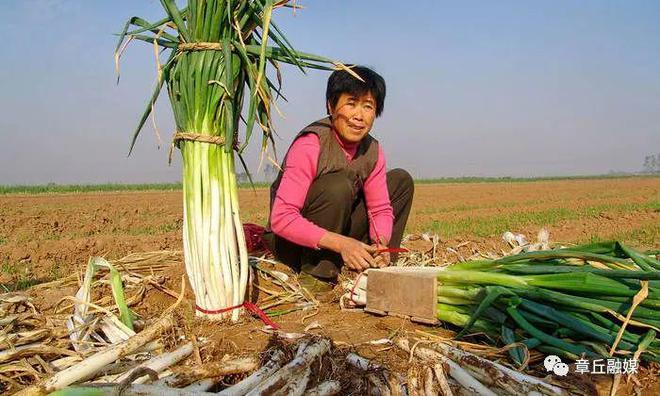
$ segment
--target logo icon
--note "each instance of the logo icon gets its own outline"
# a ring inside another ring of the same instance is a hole
[[[559,357],[555,355],[548,355],[544,360],[544,366],[547,372],[553,372],[554,374],[562,377],[567,375],[569,371],[569,366],[561,361]]]

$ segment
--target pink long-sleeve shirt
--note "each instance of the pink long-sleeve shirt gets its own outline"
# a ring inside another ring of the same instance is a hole
[[[316,176],[320,147],[319,137],[313,133],[308,133],[296,139],[290,148],[284,164],[284,172],[274,199],[270,220],[272,231],[279,236],[299,245],[317,249],[321,238],[328,231],[303,217],[301,211],[309,189]],[[379,236],[389,241],[391,236],[394,217],[386,182],[386,166],[383,151],[379,145],[377,162],[372,172],[365,180],[363,185],[366,207],[369,212],[369,233],[372,241],[377,241]],[[346,156],[347,160],[351,161],[356,154],[359,144],[345,144],[335,133],[335,136]]]

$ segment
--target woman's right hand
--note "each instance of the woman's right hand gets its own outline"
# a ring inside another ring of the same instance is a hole
[[[368,245],[350,237],[346,237],[346,241],[344,242],[340,251],[339,251],[346,266],[358,272],[360,272],[372,267],[378,267],[378,264],[373,255],[376,253],[377,249],[376,247]]]
[[[354,271],[361,272],[371,267],[379,267],[374,255],[377,251],[376,246],[371,246],[355,239],[335,233],[327,232],[321,239],[319,243],[320,247],[332,250],[340,254],[345,265]]]

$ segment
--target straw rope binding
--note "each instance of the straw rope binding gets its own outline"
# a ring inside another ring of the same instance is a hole
[[[179,43],[177,47],[178,51],[193,51],[214,50],[222,50],[222,44],[217,42],[193,42],[191,43]]]
[[[222,145],[226,142],[223,136],[218,136],[202,134],[183,132],[176,132],[173,137],[173,144],[177,145],[179,141],[183,140],[196,141],[212,144]]]
[[[174,147],[177,146],[178,148],[178,142],[183,140],[192,141],[196,141],[210,144],[223,145],[225,144],[225,138],[222,136],[217,136],[194,133],[186,132],[176,132],[173,136],[168,156],[168,163],[171,163],[172,155]]]

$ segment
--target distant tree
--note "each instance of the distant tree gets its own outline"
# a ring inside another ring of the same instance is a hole
[[[246,172],[239,172],[241,173],[237,173],[236,178],[237,176],[237,181],[239,184],[242,183],[246,183],[250,180],[249,179]]]
[[[646,157],[645,155],[643,166],[643,172],[646,173],[650,173],[652,169],[651,160],[651,156],[647,155]]]
[[[656,174],[660,173],[660,153],[655,155],[649,155],[645,156],[643,166],[643,173],[652,174]]]
[[[273,164],[267,164],[264,168],[264,175],[267,181],[270,181],[274,180],[279,172],[279,169]]]

